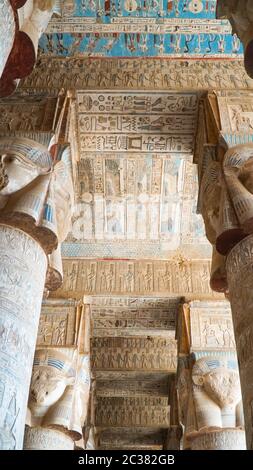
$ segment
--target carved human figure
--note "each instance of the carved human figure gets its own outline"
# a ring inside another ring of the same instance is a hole
[[[197,360],[192,370],[193,394],[194,403],[195,405],[197,430],[202,430],[206,428],[219,428],[244,426],[241,421],[241,412],[239,411],[241,407],[241,393],[239,375],[235,361],[228,359],[223,360],[220,357],[210,356]]]

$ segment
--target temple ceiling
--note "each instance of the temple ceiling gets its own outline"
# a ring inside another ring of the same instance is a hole
[[[40,53],[53,56],[108,57],[160,57],[197,58],[218,57],[223,58],[242,57],[243,50],[240,42],[236,35],[232,35],[230,24],[227,20],[215,20],[216,0],[181,0],[175,1],[159,0],[67,0],[63,2],[58,0],[54,16],[50,22],[46,32],[41,38],[39,47]]]
[[[209,257],[210,251],[205,235],[201,216],[196,213],[198,185],[196,166],[192,163],[199,96],[195,93],[119,92],[93,92],[77,91],[77,126],[79,149],[79,160],[77,164],[76,193],[76,201],[73,218],[72,230],[63,246],[63,257],[90,258],[165,259],[174,255],[175,250],[184,250],[189,257]]]

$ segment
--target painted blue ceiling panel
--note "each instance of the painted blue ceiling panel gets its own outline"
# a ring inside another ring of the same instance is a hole
[[[236,35],[232,35],[228,21],[215,19],[216,0],[181,0],[175,1],[151,0],[66,0],[60,4],[61,16],[52,18],[46,33],[41,38],[39,48],[41,54],[65,56],[122,57],[187,57],[191,58],[220,57],[241,57],[243,53],[242,46]]]
[[[62,2],[63,15],[75,17],[89,17],[100,18],[107,22],[116,17],[158,18],[196,18],[215,19],[216,0],[178,0],[174,1],[166,0],[69,0]]]

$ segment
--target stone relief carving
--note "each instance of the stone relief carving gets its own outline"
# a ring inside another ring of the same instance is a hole
[[[216,246],[219,252],[224,255],[227,254],[228,250],[245,236],[252,231],[252,199],[253,201],[251,182],[251,170],[253,150],[253,144],[239,145],[228,150],[223,161],[223,166],[224,182],[222,186],[221,203],[221,208],[219,216],[219,224],[217,236]]]
[[[62,87],[69,88],[84,89],[134,89],[164,90],[173,89],[179,90],[186,89],[231,89],[252,88],[252,81],[247,75],[242,64],[238,61],[232,61],[226,62],[217,60],[193,61],[159,61],[152,59],[135,60],[121,59],[108,60],[98,59],[93,60],[82,58],[72,58],[56,59],[48,57],[41,60],[31,75],[25,80],[24,87],[45,89],[49,88],[58,90],[60,82]]]
[[[11,4],[9,0],[3,0],[1,7],[1,11],[0,13],[1,17],[0,36],[1,47],[0,68],[0,78],[2,74],[13,45],[15,34],[15,21],[14,12]],[[5,19],[5,21],[1,20]]]
[[[252,405],[251,405],[253,397],[252,392],[252,382],[251,359],[253,350],[252,333],[252,318],[251,314],[252,310],[252,264],[253,242],[251,234],[232,249],[227,258],[226,265],[230,295],[230,298],[237,344],[238,359],[240,370],[240,374],[243,390],[243,394],[245,413],[245,424],[247,443],[247,448],[252,450],[253,423],[251,414]]]
[[[36,132],[41,133],[48,133],[47,138],[51,139],[54,126],[54,122],[55,111],[57,104],[57,99],[54,95],[49,97],[46,93],[26,93],[18,89],[14,95],[6,99],[0,101],[0,132],[5,138],[7,133],[20,133],[24,137]]]
[[[38,323],[47,264],[46,256],[39,244],[23,232],[11,227],[0,225],[1,251],[0,286],[1,296],[0,301],[1,305],[0,314],[0,390],[0,449],[18,449],[22,448],[27,398]]]
[[[143,407],[141,410],[137,408],[133,405],[131,408],[118,406],[116,409],[113,404],[106,407],[99,407],[99,413],[98,411],[95,418],[95,422],[97,426],[103,426],[108,425],[113,426],[117,426],[121,425],[126,426],[147,426],[151,427],[155,425],[159,425],[161,427],[168,427],[170,423],[170,407],[166,406],[162,407],[156,406]]]
[[[235,343],[233,326],[231,312],[229,303],[225,301],[216,302],[212,301],[208,302],[190,302],[190,320],[191,351],[195,351],[200,350],[204,351],[213,350],[227,351],[235,350],[236,346]]]
[[[1,209],[1,216],[0,220],[19,227],[29,233],[40,242],[48,254],[52,253],[57,247],[58,243],[65,239],[70,227],[73,201],[73,190],[71,176],[67,168],[61,160],[53,166],[51,155],[45,147],[32,140],[14,138],[12,139],[0,139],[0,150],[4,166],[8,179],[8,184],[2,189],[0,197]]]
[[[39,427],[35,427],[31,428],[28,426],[26,426],[25,436],[24,443],[24,449],[29,450],[65,450],[74,450],[74,444],[72,439],[67,435],[54,429],[50,429]]]
[[[196,413],[197,429],[202,430],[206,428],[229,427],[231,428],[240,426],[243,427],[243,422],[237,422],[237,418],[242,414],[236,411],[241,406],[241,395],[239,375],[235,361],[231,359],[224,360],[219,357],[211,356],[197,360],[192,370],[193,392],[193,396]]]
[[[57,303],[53,303],[49,300],[42,304],[42,308],[37,339],[37,347],[41,348],[47,346],[53,347],[72,346],[76,346],[79,336],[84,334],[84,323],[79,317],[78,307],[74,301],[70,303],[64,304],[64,300]]]
[[[87,415],[90,382],[89,369],[89,360],[88,356],[77,355],[77,351],[68,349],[62,349],[38,349],[35,355],[33,372],[28,406],[31,412],[31,426],[40,426],[58,429],[65,429],[74,440],[79,440],[82,436],[82,428]]]
[[[246,450],[245,433],[243,430],[235,429],[228,429],[224,430],[215,430],[208,432],[203,433],[195,436],[191,440],[191,450],[196,450]]]
[[[137,295],[148,295],[156,293],[162,295],[175,294],[182,295],[194,293],[203,296],[214,296],[210,288],[209,282],[210,274],[210,261],[205,261],[193,260],[182,266],[178,260],[173,259],[170,261],[155,261],[151,260],[148,262],[134,260],[130,262],[122,260],[100,261],[94,260],[81,260],[77,258],[73,259],[63,259],[63,268],[64,276],[63,287],[57,291],[57,297],[80,298],[84,295],[97,294],[111,294],[116,295],[129,294],[128,286],[122,282],[124,276],[128,271],[130,263],[133,268],[134,279],[131,282],[135,289],[130,294]],[[89,280],[92,274],[92,282]]]
[[[8,183],[8,177],[6,173],[5,172],[4,164],[2,160],[2,158],[0,158],[0,192]]]
[[[177,359],[176,341],[172,339],[159,339],[153,338],[149,340],[142,338],[114,338],[94,337],[92,340],[92,367],[95,369],[113,369],[122,370],[126,369],[133,370],[153,370],[169,370],[176,371]]]

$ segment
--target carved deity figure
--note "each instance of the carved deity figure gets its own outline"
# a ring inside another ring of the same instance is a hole
[[[229,252],[237,243],[248,235],[253,233],[253,144],[249,143],[235,146],[227,150],[223,158],[222,162],[212,162],[207,168],[201,182],[200,199],[200,209],[204,219],[207,237],[214,247],[211,281],[211,286],[216,290],[226,292],[227,288],[224,265],[226,256]]]
[[[46,147],[30,139],[20,138],[6,139],[2,138],[0,142],[0,156],[8,181],[5,187],[0,192],[1,221],[13,224],[31,234],[47,249],[47,253],[51,254],[66,237],[70,229],[74,195],[71,175],[67,164],[62,160],[54,164],[50,154]]]
[[[63,429],[75,440],[82,438],[82,428],[87,415],[88,407],[90,382],[89,363],[88,356],[78,355],[76,351],[68,350],[40,349],[36,351],[28,405],[31,415],[30,426],[39,426],[58,429]]]
[[[192,370],[193,394],[193,399],[195,408],[196,422],[197,430],[202,430],[208,428],[226,428],[243,427],[242,413],[241,394],[239,375],[236,363],[232,358],[222,359],[220,357],[210,356],[197,360]]]

